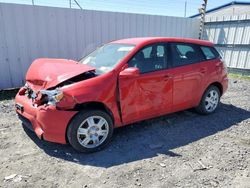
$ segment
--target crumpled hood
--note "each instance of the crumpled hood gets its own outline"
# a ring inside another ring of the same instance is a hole
[[[64,59],[56,59],[40,58],[42,59],[37,59],[32,63],[27,72],[26,76],[26,80],[29,85],[32,89],[38,91],[36,90],[47,89],[53,87],[69,79],[85,72],[92,71],[96,69],[87,65],[77,63],[76,61]]]

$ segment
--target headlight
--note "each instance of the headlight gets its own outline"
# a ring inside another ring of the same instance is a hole
[[[47,99],[47,103],[55,106],[56,104],[57,103],[61,101],[63,97],[63,92],[61,90],[57,89],[55,90],[42,90],[41,91],[40,90],[41,94],[46,95]]]

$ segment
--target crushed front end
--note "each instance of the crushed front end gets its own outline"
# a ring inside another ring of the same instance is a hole
[[[78,111],[70,111],[58,109],[55,104],[56,100],[60,100],[62,96],[61,92],[45,90],[37,92],[33,90],[27,85],[26,85],[20,89],[16,96],[15,101],[15,107],[18,114],[19,118],[23,123],[26,127],[34,131],[39,138],[42,139],[53,142],[65,144],[66,140],[65,136],[68,123],[69,123],[72,118]]]

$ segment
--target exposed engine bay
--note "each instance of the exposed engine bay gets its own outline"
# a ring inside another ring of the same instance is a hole
[[[64,81],[56,86],[45,90],[34,91],[29,85],[27,82],[26,84],[20,92],[20,94],[26,95],[28,98],[32,100],[34,106],[37,106],[46,104],[55,105],[55,103],[60,101],[63,97],[63,92],[59,89],[67,85],[69,85],[85,80],[92,78],[97,76],[95,72],[96,71],[88,71]]]

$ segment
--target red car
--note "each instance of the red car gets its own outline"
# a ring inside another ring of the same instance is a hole
[[[219,103],[220,98],[228,86],[228,81],[226,68],[214,46],[211,42],[199,40],[178,38],[130,38],[111,42],[99,48],[79,61],[63,59],[37,59],[31,65],[27,73],[25,86],[20,89],[15,99],[16,110],[24,125],[33,130],[40,139],[64,144],[69,142],[75,149],[81,152],[91,152],[99,150],[109,142],[113,133],[113,129],[139,121],[195,107],[199,113],[209,114],[215,111]]]

